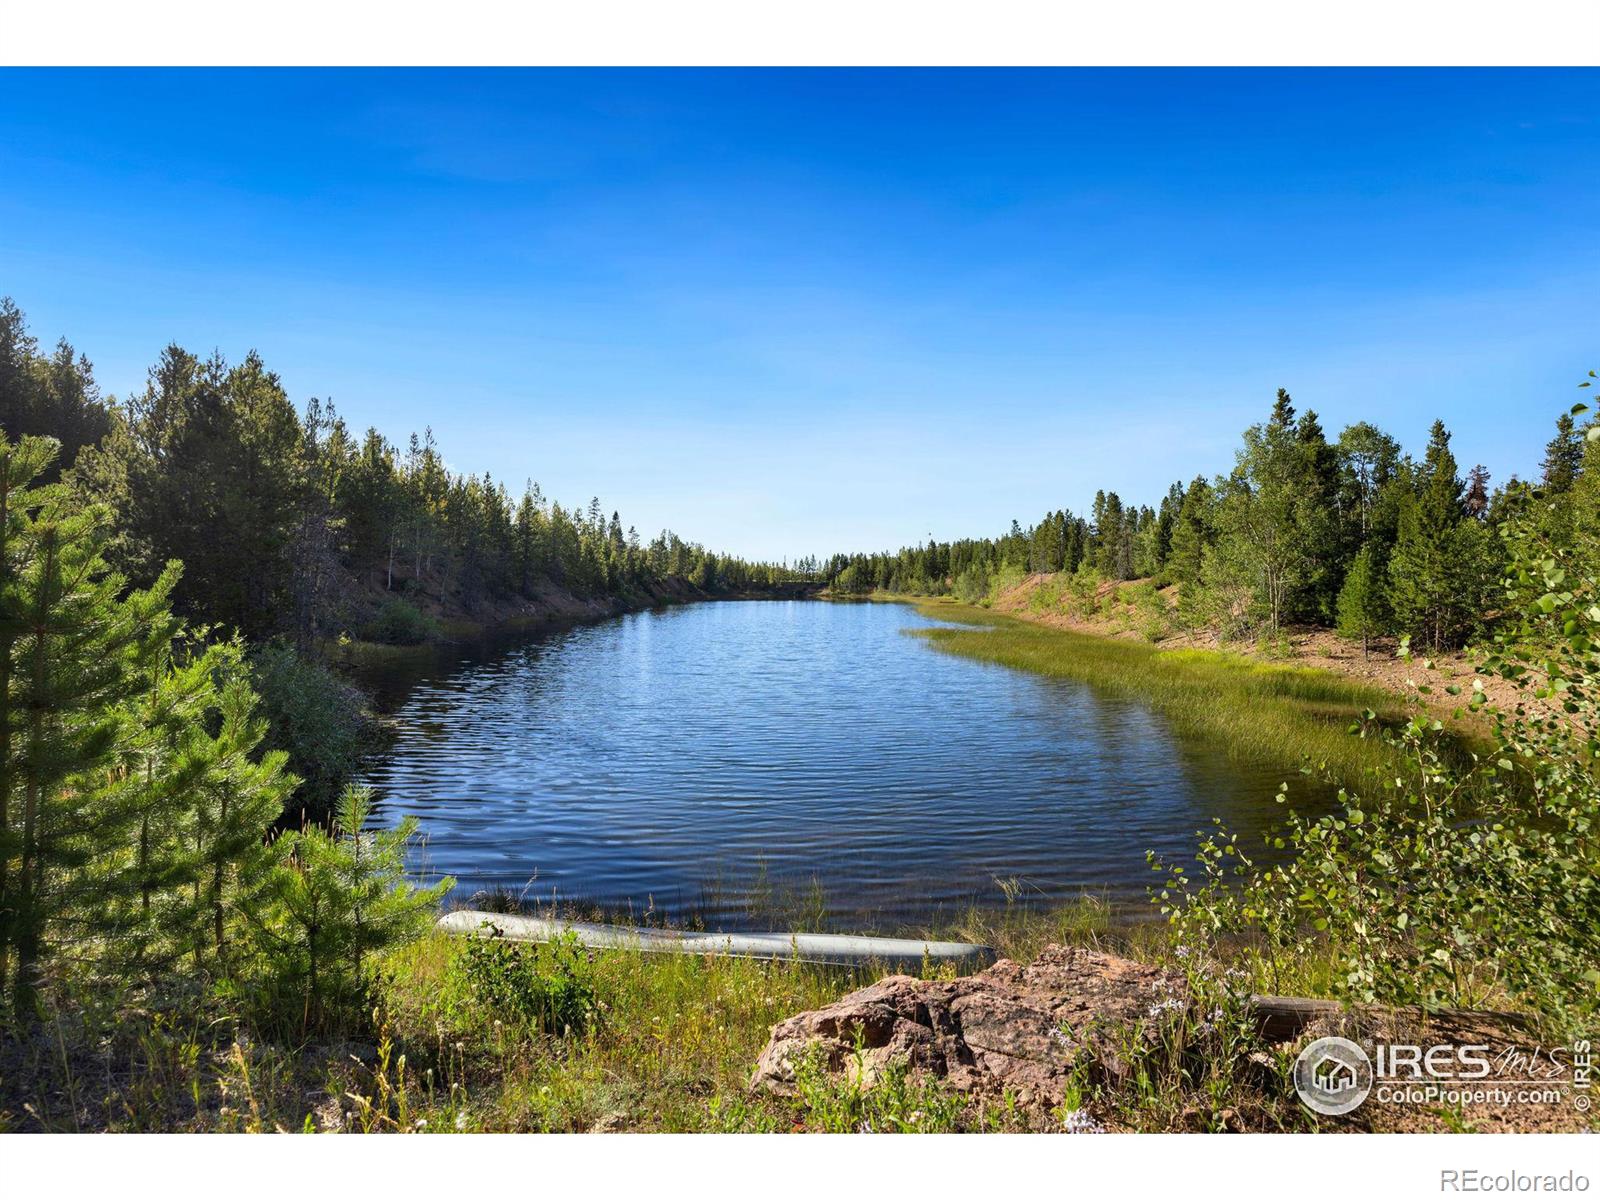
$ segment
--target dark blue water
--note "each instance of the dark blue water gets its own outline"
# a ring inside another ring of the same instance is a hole
[[[459,899],[483,888],[508,889],[531,900],[568,899],[733,927],[773,924],[775,912],[792,911],[837,927],[868,928],[927,922],[968,903],[1004,904],[1003,884],[1035,900],[1092,893],[1142,907],[1152,877],[1144,851],[1189,856],[1196,831],[1217,814],[1242,831],[1256,832],[1277,814],[1271,799],[1284,772],[1240,767],[1219,750],[1176,737],[1159,716],[1086,687],[947,655],[906,631],[934,623],[900,605],[757,601],[710,603],[629,616],[486,652],[477,649],[388,681],[398,734],[391,753],[371,772],[385,821],[414,813],[426,839],[413,864],[419,873],[457,876]]]

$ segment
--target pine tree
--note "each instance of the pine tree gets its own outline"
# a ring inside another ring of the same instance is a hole
[[[1350,566],[1338,599],[1337,629],[1342,635],[1361,641],[1364,658],[1368,656],[1370,638],[1383,630],[1387,614],[1383,583],[1384,573],[1375,562],[1372,546],[1364,546]]]
[[[52,931],[70,902],[74,874],[121,835],[131,814],[108,793],[103,771],[112,765],[125,718],[121,709],[138,687],[138,669],[169,641],[176,627],[166,607],[178,570],[170,566],[152,588],[126,595],[122,578],[110,571],[103,554],[110,534],[104,509],[74,507],[58,484],[32,490],[26,486],[50,460],[56,447],[26,439],[18,446],[0,447],[0,474],[8,478],[7,553],[0,563],[0,627],[8,632],[5,778],[0,792],[5,808],[4,958],[0,971],[10,972],[12,1010],[20,1017],[30,1013]]]
[[[197,926],[209,930],[209,950],[222,973],[229,971],[227,937],[236,915],[253,911],[266,891],[272,858],[265,837],[284,810],[297,780],[285,771],[286,757],[283,751],[259,752],[268,728],[249,685],[241,645],[231,642],[218,657],[217,672],[223,680],[215,699],[218,732],[214,738],[206,737],[207,770],[200,786],[192,790],[194,854],[200,888],[200,915],[210,918]],[[205,952],[197,943],[193,949],[197,959]]]
[[[1556,421],[1556,434],[1547,445],[1542,464],[1542,486],[1546,492],[1557,495],[1570,491],[1583,465],[1583,437],[1576,428],[1573,415],[1564,412]]]
[[[1485,517],[1490,506],[1489,472],[1483,464],[1477,464],[1469,471],[1463,503],[1467,514],[1472,517],[1479,518]]]
[[[1179,614],[1186,624],[1196,624],[1203,618],[1202,574],[1205,555],[1214,538],[1212,519],[1212,489],[1204,478],[1197,476],[1185,491],[1174,522],[1167,565],[1168,577],[1179,587],[1178,600]]]
[[[1389,567],[1391,603],[1397,628],[1436,650],[1459,642],[1481,616],[1494,569],[1493,548],[1481,522],[1468,515],[1455,458],[1449,449],[1450,435],[1441,421],[1434,421],[1424,462],[1417,474],[1415,491],[1401,500],[1397,536]]]
[[[427,888],[417,887],[406,879],[405,849],[417,834],[415,818],[408,818],[393,828],[370,828],[371,798],[369,791],[353,786],[345,791],[336,825],[331,831],[313,825],[280,837],[275,844],[279,865],[271,880],[272,907],[256,927],[257,943],[270,964],[270,975],[280,990],[288,989],[308,1023],[322,1022],[361,998],[366,982],[365,966],[371,955],[420,932],[454,880],[446,878]]]
[[[31,436],[55,438],[61,447],[56,459],[40,473],[39,482],[53,482],[62,470],[72,466],[81,448],[99,442],[111,428],[111,417],[95,382],[91,363],[62,338],[50,354],[42,353],[35,338],[28,331],[24,315],[9,297],[0,298],[0,430],[13,439]]]
[[[1342,530],[1339,518],[1340,469],[1338,452],[1327,440],[1314,411],[1308,410],[1297,422],[1296,432],[1301,460],[1294,467],[1296,476],[1292,538],[1299,548],[1302,561],[1299,578],[1285,602],[1290,615],[1301,620],[1321,622],[1334,617],[1340,578],[1345,567]]]

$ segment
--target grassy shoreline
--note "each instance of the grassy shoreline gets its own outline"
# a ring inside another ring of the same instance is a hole
[[[515,951],[545,983],[576,979],[591,1001],[581,1020],[533,1020],[513,1002],[532,977],[506,961],[473,976],[466,941],[435,932],[390,954],[372,975],[370,1022],[333,1036],[260,1027],[214,995],[114,996],[62,987],[54,1014],[26,1040],[0,1044],[0,1132],[80,1130],[226,1132],[844,1132],[869,1122],[874,1128],[910,1132],[1018,1131],[1061,1126],[1055,1116],[1021,1112],[1006,1096],[960,1098],[934,1082],[901,1081],[866,1096],[846,1080],[818,1076],[795,1098],[749,1092],[750,1073],[774,1023],[824,1005],[891,972],[873,968],[832,968],[789,962],[616,950],[568,953],[564,966],[548,947]],[[1087,945],[1168,967],[1184,965],[1165,925],[1116,928],[1101,903],[1032,907],[1022,902],[997,912],[975,911],[950,929],[989,940],[1006,956],[1027,960],[1049,942]],[[1160,1095],[1107,1095],[1095,1110],[1111,1129],[1179,1129],[1191,1096],[1170,1087]],[[1266,1128],[1308,1128],[1296,1106],[1273,1104]]]
[[[1350,725],[1367,709],[1386,720],[1397,720],[1409,712],[1405,701],[1389,692],[1318,669],[1268,663],[1221,650],[1165,650],[1149,644],[1064,630],[944,598],[883,597],[913,604],[923,615],[963,627],[938,627],[914,632],[941,651],[1050,677],[1075,680],[1114,696],[1143,703],[1160,713],[1182,734],[1212,740],[1233,758],[1326,776],[1344,785],[1356,785],[1384,763],[1386,755],[1376,742],[1350,735]]]

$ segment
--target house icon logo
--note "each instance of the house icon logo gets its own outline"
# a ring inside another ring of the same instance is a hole
[[[1311,1042],[1300,1053],[1294,1066],[1293,1077],[1298,1096],[1307,1107],[1322,1115],[1337,1116],[1353,1111],[1366,1099],[1372,1087],[1373,1075],[1370,1061],[1364,1050],[1355,1042],[1339,1037],[1324,1037]]]

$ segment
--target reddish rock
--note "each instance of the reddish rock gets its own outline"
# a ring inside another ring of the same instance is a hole
[[[1061,1104],[1074,1067],[1081,1062],[1100,1079],[1118,1079],[1127,1072],[1126,1054],[1129,1047],[1164,1045],[1163,1033],[1187,1010],[1186,988],[1180,975],[1093,950],[1051,945],[1029,966],[1003,959],[979,974],[950,981],[928,981],[902,975],[889,976],[824,1008],[794,1016],[776,1025],[752,1077],[751,1087],[791,1095],[796,1064],[808,1053],[820,1053],[829,1071],[862,1071],[869,1084],[889,1063],[904,1059],[915,1072],[933,1075],[958,1091],[995,1094],[1008,1090],[1023,1104]]]

